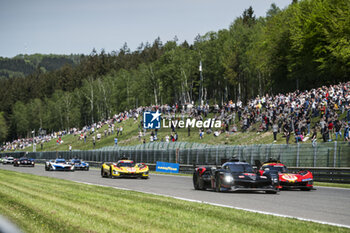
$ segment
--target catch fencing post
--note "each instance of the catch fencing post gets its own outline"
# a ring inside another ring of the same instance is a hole
[[[337,149],[337,141],[335,141],[334,144],[334,154],[333,163],[333,167],[336,167],[336,163]]]
[[[297,146],[297,154],[296,163],[296,167],[299,167],[299,159],[300,153],[299,155],[300,151],[300,143],[298,143]]]
[[[217,146],[216,151],[216,160],[215,161],[217,162],[215,162],[217,166],[218,162],[218,154],[219,146]]]
[[[327,154],[327,167],[329,167],[329,159],[330,149],[328,147]]]
[[[317,145],[315,145],[314,148],[314,157],[313,166],[316,167],[317,153]]]

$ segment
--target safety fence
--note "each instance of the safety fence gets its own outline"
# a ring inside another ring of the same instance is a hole
[[[255,160],[265,161],[270,158],[278,159],[289,167],[350,167],[350,144],[343,142],[337,142],[319,143],[314,146],[311,144],[268,144],[240,146],[217,145],[217,146],[194,143],[172,142],[161,142],[159,143],[150,143],[134,146],[122,147],[118,146],[102,148],[97,150],[79,151],[62,151],[40,152],[28,152],[27,157],[38,159],[54,159],[58,157],[67,159],[78,158],[89,161],[116,161],[122,157],[127,157],[137,162],[154,163],[158,161],[169,162],[191,165],[196,164],[220,165],[224,161],[232,157],[236,157],[241,160],[254,164]],[[19,158],[25,155],[25,152],[12,152],[10,153],[1,153],[0,156],[11,156]]]

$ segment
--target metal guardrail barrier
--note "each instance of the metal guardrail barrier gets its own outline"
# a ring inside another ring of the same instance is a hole
[[[312,172],[314,177],[315,182],[316,181],[322,182],[339,183],[350,183],[350,168],[348,167],[336,167],[338,168],[330,167],[288,167],[289,172],[297,172],[302,169],[308,170]],[[193,173],[196,166],[196,165],[194,165],[180,164],[179,173],[186,174],[191,174]],[[100,168],[102,164],[102,162],[94,161],[87,161],[90,165],[91,167],[95,167]],[[154,163],[149,163],[147,164],[152,172],[156,170],[156,164]],[[42,159],[39,159],[35,161],[38,163],[45,163],[46,160]],[[199,166],[203,166],[201,165],[197,165],[197,168]]]

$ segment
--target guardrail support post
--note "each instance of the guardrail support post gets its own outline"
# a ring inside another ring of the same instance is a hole
[[[316,167],[317,153],[317,146],[315,146],[314,149],[314,155],[313,162],[313,166]]]

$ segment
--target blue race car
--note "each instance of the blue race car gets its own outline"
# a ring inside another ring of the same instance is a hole
[[[84,170],[88,171],[89,169],[89,163],[86,162],[80,159],[74,158],[76,159],[72,159],[70,162],[73,166],[74,164],[75,170]]]
[[[66,162],[65,159],[59,158],[55,159],[57,160],[51,160],[46,162],[45,165],[45,170],[48,171],[73,171],[75,170],[75,166],[70,163]]]

